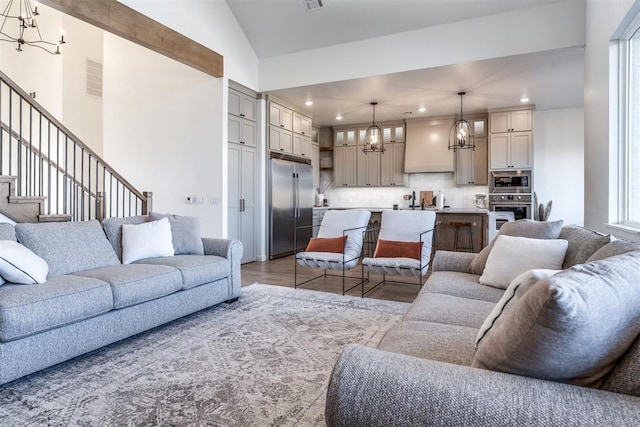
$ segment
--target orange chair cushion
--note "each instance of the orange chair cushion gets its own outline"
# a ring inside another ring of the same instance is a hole
[[[311,238],[311,239],[306,249],[306,252],[319,252],[344,253],[344,249],[348,236],[339,236],[341,237],[329,238]]]
[[[417,260],[421,260],[421,254],[422,242],[410,242],[394,241],[379,239],[374,256],[374,258],[412,258]]]

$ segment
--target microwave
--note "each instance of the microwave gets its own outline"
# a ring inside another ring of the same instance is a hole
[[[490,193],[532,193],[531,170],[521,170],[519,171],[491,171],[490,188]]]

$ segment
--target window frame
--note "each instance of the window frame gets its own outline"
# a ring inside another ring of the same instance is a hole
[[[633,94],[630,89],[631,67],[632,63],[631,46],[633,36],[637,37],[634,43],[640,43],[640,10],[635,10],[623,22],[616,33],[617,44],[618,90],[618,118],[617,126],[618,130],[618,194],[619,200],[617,225],[633,231],[640,231],[640,220],[630,220],[630,201],[631,197],[629,181],[630,157],[630,144],[634,143],[640,145],[640,138],[636,141],[631,141],[630,130],[630,124],[631,98],[634,94],[637,98],[637,103],[640,104],[640,93]],[[640,68],[640,56],[633,61]],[[640,198],[640,192],[635,196]]]

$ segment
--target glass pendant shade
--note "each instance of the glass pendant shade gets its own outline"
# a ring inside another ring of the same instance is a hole
[[[467,93],[463,92],[459,92],[460,98],[460,118],[455,120],[450,130],[448,148],[455,151],[459,149],[475,149],[473,129],[470,122],[463,118],[463,110],[462,97]]]
[[[367,129],[365,134],[364,147],[363,152],[383,152],[384,148],[381,128],[375,123],[375,107],[377,104],[377,102],[370,102],[373,107],[373,119],[372,124]]]

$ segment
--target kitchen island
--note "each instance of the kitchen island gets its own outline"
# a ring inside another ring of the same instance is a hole
[[[456,227],[455,224],[459,224],[466,223],[470,224],[472,240],[473,252],[477,253],[488,244],[488,210],[475,208],[446,208],[442,209],[428,208],[426,209],[436,211],[436,241],[434,241],[434,249],[447,250],[452,251],[454,247],[454,240]],[[365,209],[371,211],[371,224],[380,227],[382,211],[392,210],[388,208],[355,207],[330,207],[327,209]],[[468,245],[467,229],[461,227],[459,231],[458,251],[464,250],[460,248]]]

